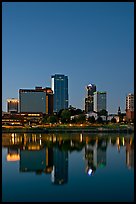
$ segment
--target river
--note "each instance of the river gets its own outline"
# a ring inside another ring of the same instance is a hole
[[[2,133],[2,201],[5,202],[134,202],[134,134],[103,134],[75,133],[55,134],[12,133]]]

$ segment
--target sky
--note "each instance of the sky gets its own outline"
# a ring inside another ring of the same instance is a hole
[[[63,74],[68,76],[68,82],[69,104],[77,108],[84,109],[84,103],[87,92],[85,87],[91,83],[95,84],[97,91],[107,91],[107,109],[108,113],[117,113],[119,105],[121,109],[121,112],[125,112],[125,104],[126,96],[130,93],[134,93],[134,2],[46,2],[2,2],[2,110],[7,111],[6,99],[11,98],[19,98],[19,89],[33,89],[37,86],[47,87],[51,87],[51,76],[55,74]]]

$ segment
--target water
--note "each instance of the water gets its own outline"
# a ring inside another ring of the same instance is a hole
[[[2,201],[7,202],[64,202],[68,201],[73,202],[134,202],[134,134],[130,135],[112,134],[109,135],[105,134],[36,134],[13,133],[7,134],[2,133]]]

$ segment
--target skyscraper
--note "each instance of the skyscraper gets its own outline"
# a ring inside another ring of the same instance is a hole
[[[97,91],[95,92],[94,93],[94,111],[97,112],[101,111],[102,110],[106,110],[106,92],[101,92]]]
[[[87,97],[85,99],[85,112],[87,113],[91,111],[93,111],[93,93],[96,92],[96,85],[92,84],[90,84],[86,87],[87,93]]]
[[[62,109],[67,109],[68,107],[68,76],[67,76],[60,74],[56,74],[52,76],[51,77],[51,87],[53,91],[54,97],[54,112],[58,112]]]

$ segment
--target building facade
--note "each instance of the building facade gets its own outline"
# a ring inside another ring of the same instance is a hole
[[[14,98],[10,99],[7,99],[7,112],[12,113],[17,113],[18,112],[19,104],[19,100]]]
[[[46,87],[45,89],[46,95],[46,114],[52,114],[53,112],[53,92],[51,88],[50,87]]]
[[[68,76],[63,75],[59,74],[54,74],[56,75],[51,76],[51,87],[53,91],[54,97],[54,106],[53,110],[54,112],[58,112],[62,109],[67,109],[68,107]]]
[[[93,111],[93,105],[94,107],[93,100],[93,95],[95,91],[96,93],[96,85],[92,84],[90,84],[86,87],[87,93],[87,97],[85,99],[85,112],[87,113],[91,111]]]
[[[127,97],[126,95],[126,118],[129,122],[130,121],[134,120],[134,94],[129,93]]]
[[[53,91],[49,88],[35,87],[35,89],[20,89],[19,92],[20,108],[20,112],[23,113],[41,113],[52,114],[53,112]]]
[[[94,93],[94,111],[96,112],[100,112],[102,110],[106,110],[106,92],[101,92],[97,91],[95,92]]]

